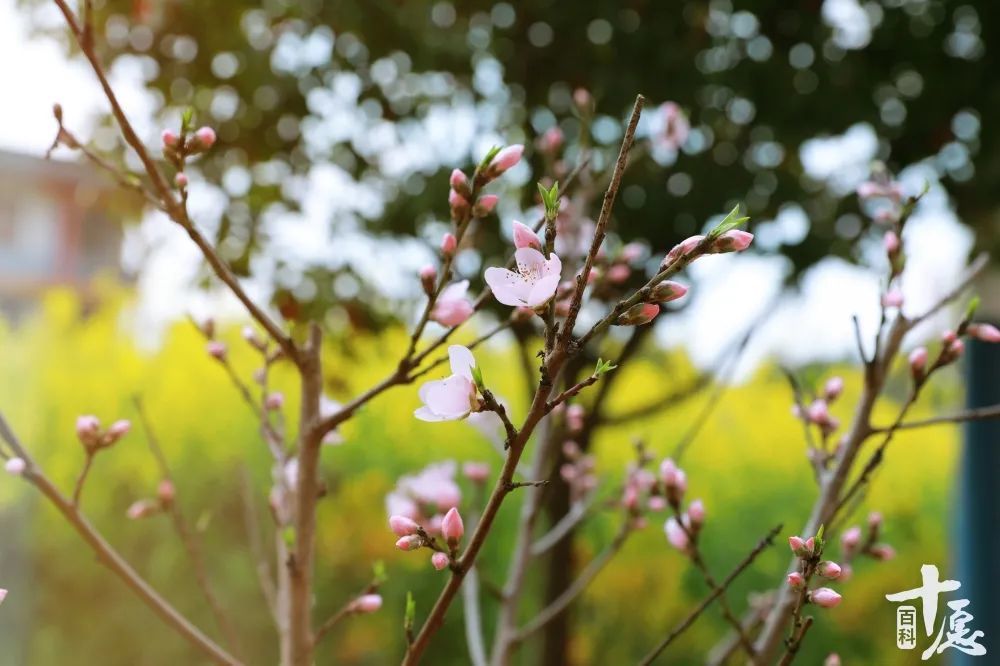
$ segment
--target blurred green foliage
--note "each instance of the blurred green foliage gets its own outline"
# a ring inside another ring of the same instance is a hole
[[[250,471],[267,540],[271,538],[265,498],[269,484],[268,458],[252,418],[190,324],[177,324],[155,350],[138,349],[128,328],[130,300],[115,289],[108,289],[104,307],[85,316],[73,296],[52,293],[37,316],[15,330],[0,330],[0,361],[7,380],[0,385],[0,407],[57,485],[69,489],[84,457],[72,431],[76,415],[93,412],[106,422],[118,417],[137,419],[130,397],[141,394],[177,479],[178,500],[191,523],[201,525],[208,565],[218,593],[239,627],[252,663],[276,662],[276,638],[254,577],[240,498],[241,467]],[[500,456],[466,423],[425,424],[412,418],[417,388],[406,386],[376,400],[343,428],[346,444],[325,449],[321,469],[331,493],[319,506],[316,618],[332,612],[370,581],[372,562],[383,559],[388,571],[383,610],[372,616],[348,618],[327,640],[317,662],[352,664],[394,664],[404,649],[402,622],[407,591],[415,595],[418,621],[426,615],[443,581],[424,553],[399,553],[386,526],[383,499],[397,477],[440,459],[487,460],[497,469]],[[12,590],[0,613],[0,664],[160,665],[202,662],[102,567],[50,507],[18,479],[6,476],[0,479],[0,583]],[[748,593],[765,590],[781,579],[788,556],[783,540],[803,523],[815,493],[798,423],[789,414],[789,388],[777,370],[765,367],[750,382],[731,388],[684,461],[692,497],[703,497],[709,512],[703,539],[710,567],[721,578],[773,524],[785,523],[782,540],[736,583],[731,598],[740,610]],[[889,563],[857,562],[853,579],[837,587],[845,594],[843,605],[820,616],[805,645],[802,663],[818,663],[829,651],[838,651],[847,663],[905,664],[907,653],[894,650],[894,609],[882,595],[913,586],[921,563],[938,562],[947,571],[948,508],[957,432],[943,428],[903,433],[891,449],[866,506],[885,513],[885,538],[900,554]],[[707,592],[698,574],[666,543],[655,513],[574,607],[573,663],[629,664],[650,649]],[[132,523],[123,514],[133,499],[151,496],[159,479],[139,427],[98,458],[82,502],[92,520],[151,583],[211,634],[218,635],[177,540],[163,515]],[[619,483],[632,453],[631,438],[642,437],[656,454],[665,455],[700,411],[702,400],[697,398],[647,420],[600,431],[595,442],[599,472],[609,488]],[[331,397],[345,399],[391,370],[392,353],[405,338],[399,330],[331,341],[326,352]],[[626,373],[613,397],[612,410],[626,408],[663,384],[682,381],[694,371],[679,354],[650,353],[615,371]],[[495,585],[503,582],[517,514],[517,495],[504,508],[481,558],[481,578]],[[508,398],[514,415],[523,413],[522,379],[510,366],[504,342],[476,352],[494,391]],[[662,663],[695,664],[727,628],[715,611],[707,612]],[[429,654],[428,664],[468,664],[460,604],[456,604]],[[581,566],[609,540],[617,527],[618,512],[606,511],[587,524],[577,541],[576,566]],[[234,328],[223,331],[236,366],[249,377],[255,359]],[[946,383],[927,395],[918,413],[939,412],[956,399],[956,385]],[[834,413],[844,418],[858,391],[861,376],[851,371]],[[274,380],[286,392],[289,417],[296,409],[292,372],[278,368]],[[489,631],[495,618],[495,601],[483,592],[484,622]],[[464,480],[466,507],[476,494]],[[894,405],[886,403],[878,414],[888,420]],[[538,647],[530,641],[524,648],[525,661]],[[536,604],[529,594],[523,620]]]

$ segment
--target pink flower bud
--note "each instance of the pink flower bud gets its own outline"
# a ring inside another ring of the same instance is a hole
[[[687,513],[693,526],[700,526],[703,524],[706,517],[706,511],[703,503],[701,499],[696,499],[690,503]]]
[[[418,549],[423,545],[423,537],[414,534],[401,537],[396,541],[395,545],[399,550],[408,551]]]
[[[945,345],[949,345],[957,340],[957,335],[955,331],[951,330],[945,330],[941,336],[942,341]]]
[[[4,467],[6,472],[15,476],[20,476],[25,470],[27,466],[25,460],[19,457],[13,457],[6,461]]]
[[[515,144],[504,148],[496,154],[490,163],[489,169],[493,176],[496,177],[517,164],[520,160],[522,156],[524,148],[522,144]]]
[[[647,504],[648,510],[656,512],[661,511],[667,508],[667,503],[666,498],[660,495],[654,495],[649,497]]]
[[[876,544],[871,547],[868,552],[872,556],[876,559],[882,561],[887,561],[895,558],[896,552],[894,548],[887,544]]]
[[[882,306],[888,308],[901,308],[904,301],[902,292],[897,288],[892,288],[882,295]]]
[[[916,377],[922,376],[928,360],[928,351],[925,347],[921,346],[911,351],[909,355],[908,360],[912,374]]]
[[[441,533],[448,543],[453,547],[459,543],[464,534],[464,525],[457,508],[453,507],[445,514],[441,527]]]
[[[659,269],[661,271],[678,259],[691,253],[698,247],[705,238],[703,235],[696,235],[688,238],[676,245],[670,250],[661,263]]]
[[[680,502],[686,489],[686,475],[683,470],[677,467],[672,459],[668,458],[663,460],[660,466],[660,478],[664,485],[667,498],[671,503],[675,504]]]
[[[886,251],[890,256],[896,254],[900,248],[900,237],[892,230],[886,232],[883,238],[883,244]]]
[[[982,323],[974,323],[967,326],[967,332],[970,337],[989,343],[996,343],[1000,342],[1000,329],[990,324]]]
[[[443,570],[449,566],[449,558],[444,552],[436,552],[432,555],[431,560],[432,566],[439,571]]]
[[[433,265],[425,265],[419,270],[419,275],[422,286],[425,292],[429,295],[433,294],[436,290],[437,270]]]
[[[280,410],[284,404],[284,395],[280,392],[270,392],[265,399],[265,408],[272,411]]]
[[[405,516],[399,515],[394,515],[389,518],[389,525],[394,534],[401,537],[413,535],[419,533],[420,525],[413,520]]]
[[[654,303],[642,303],[632,307],[616,319],[615,325],[624,326],[638,326],[650,323],[660,312],[660,308],[658,304]]]
[[[800,589],[805,584],[805,580],[803,575],[799,572],[792,572],[788,574],[786,581],[792,589]]]
[[[464,172],[456,168],[450,173],[449,183],[452,190],[461,194],[467,194],[470,192],[470,188],[468,179]]]
[[[680,283],[668,280],[661,283],[653,288],[650,297],[651,301],[663,303],[672,301],[683,297],[688,291],[688,287]]]
[[[807,416],[810,421],[816,424],[826,424],[830,422],[831,417],[828,409],[828,405],[826,401],[821,399],[817,399],[812,402],[807,409]]]
[[[129,506],[126,512],[126,516],[132,520],[136,520],[148,517],[155,514],[160,510],[159,506],[150,500],[146,499],[142,499],[135,502]]]
[[[157,488],[157,495],[161,502],[165,504],[169,504],[175,499],[176,493],[175,487],[171,480],[165,479],[160,481]]]
[[[833,580],[839,578],[842,572],[841,566],[832,561],[822,561],[817,568],[817,573],[822,577]]]
[[[453,189],[449,189],[448,202],[453,214],[456,215],[464,210],[468,205],[468,201],[459,193]]]
[[[832,608],[838,605],[842,601],[842,596],[832,589],[824,587],[813,589],[809,594],[809,598],[812,603],[824,608]]]
[[[572,96],[575,104],[582,110],[589,110],[593,100],[591,94],[587,89],[581,87],[575,89]]]
[[[670,517],[665,523],[664,528],[665,534],[669,544],[678,550],[683,552],[687,551],[690,544],[690,540],[687,533],[674,517]]]
[[[748,248],[754,237],[752,233],[742,230],[734,229],[724,233],[715,240],[707,251],[710,253],[723,253],[743,251]]]
[[[176,133],[169,129],[165,129],[161,134],[162,144],[166,147],[173,148],[177,146],[179,141],[179,137]]]
[[[859,527],[853,526],[844,532],[841,537],[841,546],[845,553],[850,553],[860,544],[861,536],[861,531]]]
[[[206,126],[198,129],[194,135],[202,149],[206,150],[212,147],[216,141],[216,132],[211,128]]]
[[[177,187],[182,188],[188,186],[188,178],[184,172],[179,172],[175,174],[174,181]]]
[[[206,348],[207,353],[212,357],[220,361],[225,359],[227,351],[226,344],[220,341],[212,340],[207,343]]]
[[[542,150],[549,153],[556,153],[560,148],[564,141],[564,135],[562,130],[558,126],[554,126],[547,129],[540,138],[539,143]]]
[[[112,423],[105,434],[105,442],[109,445],[115,443],[130,431],[131,427],[130,421],[122,419]]]
[[[356,613],[367,614],[373,613],[377,611],[382,607],[383,600],[380,594],[367,594],[359,597],[351,604],[351,610]]]
[[[443,237],[441,243],[441,251],[443,255],[450,256],[454,253],[457,247],[457,238],[451,233],[446,233]]]
[[[575,403],[566,408],[566,427],[572,432],[580,431],[584,427],[585,415],[586,415],[585,408],[579,404]]]
[[[540,239],[536,233],[529,227],[520,222],[515,220],[513,223],[513,239],[515,247],[519,249],[524,248],[533,248],[540,251],[542,250],[542,244]]]
[[[463,464],[463,474],[471,481],[475,483],[482,483],[489,479],[490,471],[490,467],[487,463],[477,462],[467,462]]]
[[[493,211],[498,203],[499,197],[493,194],[487,194],[479,197],[476,202],[474,213],[476,217],[483,217]]]
[[[99,441],[100,429],[100,421],[96,416],[90,415],[84,415],[77,418],[76,423],[76,433],[79,440],[88,448],[96,445]]]
[[[823,662],[823,666],[841,666],[841,659],[837,653],[830,653]]]
[[[880,527],[883,521],[883,517],[881,513],[877,511],[873,511],[869,513],[867,520],[869,527],[874,529],[875,528]]]
[[[795,555],[801,558],[811,557],[814,551],[815,543],[813,536],[805,540],[798,536],[790,536],[788,540],[790,548]]]
[[[824,396],[827,401],[831,402],[838,398],[842,394],[844,387],[844,379],[838,376],[835,376],[828,379],[824,387]]]

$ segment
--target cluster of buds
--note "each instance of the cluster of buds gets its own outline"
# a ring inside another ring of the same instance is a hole
[[[842,394],[844,386],[844,380],[838,376],[833,376],[827,380],[819,396],[814,399],[809,405],[802,409],[797,405],[793,405],[792,412],[794,416],[820,428],[823,436],[827,437],[837,430],[840,424],[839,420],[830,413],[829,408]]]
[[[679,520],[676,516],[668,518],[664,525],[664,531],[669,544],[678,550],[687,553],[700,533],[706,517],[706,510],[701,499],[695,499],[689,503],[687,509],[679,514]]]
[[[852,562],[859,556],[866,556],[879,561],[886,561],[895,558],[895,550],[891,545],[879,541],[883,519],[880,512],[871,512],[868,517],[866,530],[864,535],[860,526],[853,526],[844,531],[841,535],[840,541],[843,563],[842,579],[846,580],[852,573]]]
[[[823,560],[824,541],[821,534],[803,539],[799,536],[790,536],[788,540],[790,548],[799,561],[798,569],[788,574],[786,581],[792,589],[802,591],[807,601],[823,608],[832,608],[841,602],[842,596],[834,590],[824,586],[808,588],[814,575],[829,580],[843,580],[843,568],[838,563],[828,560]]]
[[[132,503],[128,508],[126,512],[127,517],[132,520],[136,520],[149,517],[167,511],[171,507],[175,499],[175,488],[173,483],[168,479],[164,479],[158,484],[156,498],[146,498],[140,499]]]
[[[714,238],[711,242],[704,246],[706,236],[702,235],[691,236],[673,247],[667,254],[659,266],[659,270],[662,271],[681,259],[686,258],[693,260],[704,254],[714,254],[736,252],[746,250],[752,242],[754,237],[752,233],[739,229],[730,229]]]
[[[187,130],[187,121],[184,121],[180,133],[166,128],[161,135],[161,140],[164,157],[168,159],[177,170],[174,179],[175,185],[182,190],[187,187],[189,180],[183,169],[187,158],[207,151],[214,145],[217,139],[215,131],[210,127],[204,126],[192,132]]]
[[[446,545],[441,546],[436,538],[432,536],[417,522],[405,516],[399,515],[389,516],[389,527],[398,538],[395,545],[399,550],[410,551],[428,547],[434,551],[431,557],[431,565],[438,570],[442,570],[448,567],[456,556],[462,539],[464,535],[464,523],[457,509],[453,506],[443,517],[440,527],[440,534]]]
[[[90,456],[99,450],[110,447],[127,434],[131,428],[130,421],[122,419],[114,422],[106,429],[102,429],[100,421],[95,415],[82,415],[77,418],[75,426],[77,436]]]
[[[929,352],[925,346],[916,347],[909,354],[908,361],[910,372],[914,382],[918,385],[922,384],[933,371],[956,361],[964,354],[965,344],[963,336],[989,343],[1000,343],[1000,329],[989,323],[972,323],[964,322],[957,331],[947,329],[941,336],[941,348],[938,358],[929,366]]]
[[[571,500],[575,502],[586,496],[596,488],[598,481],[595,471],[595,460],[592,455],[584,454],[580,447],[575,441],[568,440],[563,443],[562,452],[566,461],[560,468],[560,476],[569,487]]]

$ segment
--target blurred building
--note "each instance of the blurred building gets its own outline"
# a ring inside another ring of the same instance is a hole
[[[96,274],[117,270],[121,241],[121,198],[108,179],[88,165],[48,159],[0,150],[0,310],[4,316],[15,318],[30,309],[44,290],[55,286],[71,287],[87,297],[87,286]]]

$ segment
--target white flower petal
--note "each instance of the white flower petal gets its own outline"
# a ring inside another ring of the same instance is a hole
[[[534,308],[539,306],[549,301],[555,294],[560,281],[560,276],[556,274],[544,277],[537,281],[531,290],[527,300],[527,305]]]
[[[448,352],[452,374],[464,377],[470,381],[473,379],[471,370],[476,364],[475,358],[469,349],[460,345],[452,345],[448,347]]]
[[[523,305],[530,290],[530,286],[522,279],[520,275],[503,268],[493,267],[485,269],[485,279],[491,290],[499,302],[505,305],[516,306]]]

